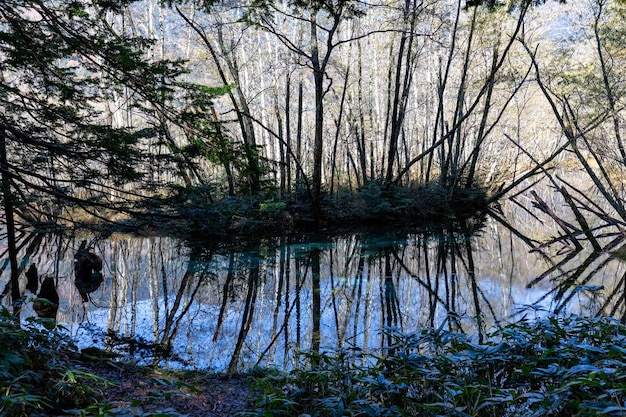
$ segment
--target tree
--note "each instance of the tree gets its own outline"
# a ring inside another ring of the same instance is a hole
[[[615,214],[601,216],[602,220],[612,227],[616,221],[623,222],[626,218],[626,207],[623,202],[623,183],[622,178],[626,168],[622,121],[624,116],[624,73],[626,30],[624,23],[626,8],[622,1],[595,0],[579,13],[584,18],[580,20],[581,27],[577,27],[567,34],[576,41],[557,45],[548,52],[559,57],[558,72],[551,68],[555,63],[545,53],[545,46],[537,45],[530,34],[520,40],[532,60],[536,82],[545,99],[558,126],[560,137],[566,140],[563,149],[570,151],[601,197]],[[579,205],[588,210],[588,204],[594,207],[601,206],[588,197],[589,192],[582,193],[572,185],[563,180],[568,187],[583,196],[584,202]],[[567,191],[563,188],[560,192],[567,197]]]
[[[0,153],[1,189],[11,270],[12,300],[19,309],[19,297],[16,239],[16,220],[53,224],[73,219],[61,209],[68,205],[100,218],[103,210],[114,209],[132,211],[131,201],[141,196],[141,190],[129,191],[124,185],[138,182],[149,170],[146,151],[149,141],[156,136],[158,124],[151,122],[156,114],[172,117],[173,110],[167,107],[165,97],[173,97],[179,85],[177,78],[183,71],[176,62],[166,60],[149,62],[141,51],[152,43],[146,39],[116,33],[107,18],[119,16],[131,1],[121,0],[96,0],[90,3],[72,0],[7,0],[0,3]],[[115,94],[125,91],[129,100],[128,107],[142,122],[135,126],[114,127],[102,116],[104,103]]]
[[[233,144],[233,153],[241,152],[245,163],[241,165],[242,170],[246,175],[247,187],[250,194],[257,194],[261,189],[261,184],[263,169],[258,152],[256,135],[250,109],[248,103],[249,99],[241,88],[239,64],[234,53],[236,49],[235,42],[224,37],[225,26],[236,24],[232,22],[224,23],[222,14],[227,15],[228,11],[222,9],[210,2],[198,2],[205,13],[193,13],[191,16],[180,8],[179,5],[175,5],[176,12],[199,37],[201,45],[205,47],[209,54],[216,70],[219,80],[227,89],[225,93],[235,111],[242,141],[241,147]],[[207,31],[199,21],[201,17],[214,21],[209,31]],[[230,185],[229,194],[235,194],[234,185]],[[216,36],[213,40],[208,32],[214,32]]]
[[[314,217],[319,222],[322,184],[322,168],[324,144],[324,115],[325,97],[328,91],[330,82],[327,71],[332,56],[337,47],[352,40],[338,40],[336,37],[341,21],[363,14],[359,3],[352,0],[335,0],[331,1],[307,0],[298,0],[289,2],[283,10],[280,5],[270,1],[262,0],[254,0],[250,5],[247,15],[247,19],[259,27],[271,33],[290,51],[301,59],[312,73],[315,114],[312,164],[311,205]],[[293,21],[294,26],[302,25],[302,35],[295,39],[276,22],[281,19],[287,19]]]
[[[389,182],[393,180],[395,173],[394,168],[398,151],[398,144],[406,113],[413,78],[418,61],[420,48],[417,44],[417,27],[418,19],[424,10],[424,3],[413,0],[405,1],[402,10],[402,25],[404,29],[401,31],[394,74],[389,74],[390,81],[393,77],[393,82],[389,82],[390,87],[389,95],[394,97],[388,99],[389,106],[387,118],[388,122],[388,138],[387,167],[385,177],[385,181]]]

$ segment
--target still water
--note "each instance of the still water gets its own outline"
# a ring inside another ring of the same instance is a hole
[[[32,236],[24,241],[22,266],[35,264],[40,274],[54,276],[60,300],[57,321],[66,327],[80,346],[125,347],[141,359],[144,347],[158,345],[171,350],[174,358],[161,361],[162,365],[223,371],[245,370],[257,365],[290,368],[297,364],[296,350],[328,350],[356,347],[371,351],[386,344],[383,328],[392,327],[408,332],[439,326],[481,338],[493,328],[506,322],[552,314],[623,315],[625,262],[605,251],[573,247],[563,240],[547,246],[540,243],[550,239],[549,227],[532,226],[528,218],[493,213],[481,221],[449,224],[422,230],[313,236],[305,235],[278,237],[253,245],[235,247],[217,243],[191,244],[166,237],[111,236],[104,239],[85,237]],[[103,260],[103,282],[84,300],[74,284],[74,256],[82,240]],[[608,236],[606,248],[618,248],[622,240]],[[23,316],[33,315],[32,301],[23,308]]]

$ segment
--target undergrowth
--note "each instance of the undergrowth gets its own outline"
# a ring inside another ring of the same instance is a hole
[[[626,414],[626,327],[611,318],[568,317],[526,321],[508,325],[492,333],[487,342],[478,345],[467,336],[446,331],[442,327],[405,335],[393,329],[386,330],[393,341],[392,345],[377,354],[365,353],[358,349],[350,349],[332,353],[318,352],[303,353],[309,363],[305,369],[295,369],[287,373],[269,372],[255,380],[259,395],[253,410],[242,412],[241,416],[492,416],[622,416]]]
[[[590,416],[626,416],[626,326],[612,318],[586,318],[573,316],[564,318],[548,318],[509,324],[495,331],[482,343],[477,343],[469,336],[448,331],[443,327],[405,334],[393,329],[384,330],[391,344],[378,352],[366,352],[355,348],[332,352],[302,352],[305,366],[286,372],[267,370],[256,373],[253,379],[256,398],[253,406],[240,412],[240,416]],[[9,417],[67,415],[112,417],[117,416],[180,416],[174,409],[147,412],[140,411],[141,401],[154,400],[149,395],[124,407],[116,407],[103,395],[109,382],[81,368],[72,359],[76,349],[61,330],[48,330],[40,320],[28,319],[22,324],[5,309],[0,309],[0,415]],[[154,395],[179,395],[179,386],[168,387]]]
[[[69,415],[107,417],[138,416],[150,417],[165,416],[175,417],[182,415],[171,410],[165,410],[148,413],[140,411],[141,402],[152,398],[139,399],[127,406],[119,407],[109,403],[103,394],[112,382],[104,379],[80,366],[71,358],[77,358],[79,354],[76,348],[62,328],[57,328],[50,319],[27,318],[22,322],[2,306],[0,310],[0,417],[38,417],[60,415]]]
[[[154,217],[151,224],[148,218],[137,218],[129,226],[141,227],[145,231],[167,230],[168,234],[174,234],[193,239],[228,239],[254,238],[311,229],[315,222],[308,195],[296,192],[281,195],[275,190],[269,189],[257,195],[229,196],[212,199],[206,187],[176,187],[171,196],[160,199],[149,199],[150,204],[141,207],[151,213],[172,216],[168,221],[166,217]],[[415,187],[386,184],[377,179],[369,182],[355,190],[343,188],[332,195],[326,192],[322,193],[319,222],[326,228],[363,227],[369,225],[422,225],[429,222],[440,222],[452,219],[466,219],[481,214],[486,206],[486,190],[482,188],[445,188],[434,182]]]
[[[51,331],[47,329],[45,320],[29,318],[22,327],[18,319],[3,307],[0,311],[0,386],[2,390],[0,398],[0,415],[11,417],[25,415],[32,416],[47,415],[53,411],[75,406],[88,405],[93,398],[92,384],[98,377],[77,369],[70,369],[67,365],[69,360],[68,355],[74,351],[70,341],[59,331]]]

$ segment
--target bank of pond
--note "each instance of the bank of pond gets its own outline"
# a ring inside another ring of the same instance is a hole
[[[4,340],[5,385],[12,387],[3,405],[38,406],[43,414],[74,407],[30,395],[41,386],[50,363],[62,383],[45,385],[50,399],[59,396],[59,386],[72,392],[93,379],[88,372],[69,383],[61,369],[71,369],[75,357],[99,355],[108,361],[125,360],[134,364],[172,370],[250,376],[256,396],[243,415],[590,415],[623,413],[621,391],[625,310],[623,237],[608,233],[591,242],[551,238],[549,230],[529,226],[535,219],[530,213],[506,217],[496,211],[479,218],[455,219],[418,228],[388,228],[346,232],[296,233],[250,241],[186,240],[170,237],[115,234],[109,236],[36,234],[25,237],[20,248],[23,297],[18,320],[6,310]],[[51,282],[55,292],[53,300],[40,293]],[[72,342],[62,349],[49,347],[67,337]],[[57,351],[75,352],[56,359]],[[25,370],[33,379],[20,377]]]
[[[48,329],[42,319],[30,320],[24,325],[4,307],[0,312],[0,382],[4,390],[0,402],[0,413],[6,417],[68,415],[93,416],[172,416],[191,415],[285,416],[302,415],[333,416],[492,416],[530,416],[621,415],[625,412],[626,376],[626,327],[619,321],[607,317],[587,318],[578,316],[554,317],[532,320],[526,318],[499,328],[478,342],[473,337],[448,330],[447,324],[404,334],[396,328],[385,328],[380,331],[389,344],[367,353],[357,347],[334,350],[308,350],[295,353],[300,359],[297,367],[287,371],[274,368],[254,368],[236,377],[250,384],[242,395],[250,395],[239,410],[223,414],[213,412],[221,400],[207,392],[207,386],[194,387],[201,379],[197,374],[179,373],[172,379],[151,377],[150,381],[137,380],[122,401],[109,395],[118,380],[103,377],[102,367],[112,367],[141,375],[165,375],[154,367],[147,371],[130,370],[127,357],[123,359],[96,349],[78,350],[63,329]],[[179,411],[174,405],[185,403],[173,400],[179,397],[188,398],[197,406]],[[159,386],[148,392],[137,388],[143,386]]]

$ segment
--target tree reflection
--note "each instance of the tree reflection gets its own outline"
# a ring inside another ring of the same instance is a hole
[[[255,306],[258,294],[260,274],[260,260],[256,252],[254,255],[249,257],[248,275],[246,295],[241,322],[234,350],[228,366],[228,371],[233,372],[237,371],[241,353],[243,347],[254,320]]]
[[[491,213],[492,217],[526,243],[529,249],[545,262],[546,267],[528,282],[527,289],[546,288],[541,296],[534,301],[534,305],[550,305],[549,312],[553,314],[575,313],[596,316],[607,315],[626,320],[626,306],[624,302],[624,265],[620,260],[620,248],[624,247],[626,235],[625,225],[622,217],[613,215],[615,207],[599,197],[596,202],[590,194],[561,179],[548,176],[553,187],[544,189],[542,198],[536,190],[530,190],[532,208],[525,207],[514,198],[513,201],[533,216],[536,221],[541,223],[543,229],[556,231],[558,235],[535,239],[523,234],[519,228],[512,225],[496,213]],[[532,229],[526,227],[527,234]]]
[[[270,240],[244,251],[216,250],[193,251],[161,241],[133,240],[137,246],[130,248],[130,240],[112,241],[109,251],[113,278],[110,284],[109,329],[127,337],[138,337],[137,325],[142,314],[141,299],[148,296],[153,313],[153,341],[168,349],[175,348],[177,340],[182,338],[179,328],[188,328],[188,350],[194,350],[194,359],[202,363],[207,356],[231,373],[256,364],[273,363],[286,367],[297,365],[295,351],[350,347],[376,349],[392,342],[382,329],[391,327],[406,331],[444,323],[456,331],[482,331],[482,311],[493,311],[476,278],[472,240],[478,224],[456,225],[407,235],[387,236],[356,234],[315,241],[306,236],[294,236]]]
[[[394,276],[391,265],[391,247],[384,251],[384,292],[383,302],[381,303],[384,307],[382,316],[384,324],[388,327],[402,327],[401,316],[399,309],[399,304],[394,281]],[[391,345],[392,343],[391,335],[387,333],[387,345]]]
[[[285,369],[299,365],[298,349],[318,351],[356,347],[369,351],[390,345],[387,327],[410,333],[425,328],[443,328],[476,336],[479,342],[491,328],[516,317],[519,308],[528,304],[564,314],[584,307],[596,314],[612,314],[624,320],[626,276],[626,264],[619,260],[621,235],[594,236],[600,251],[585,242],[585,233],[572,233],[561,239],[540,240],[507,223],[503,214],[496,213],[485,221],[454,222],[408,233],[359,233],[325,237],[295,235],[266,240],[243,249],[226,246],[189,244],[163,237],[112,236],[105,239],[90,239],[89,247],[102,258],[102,284],[89,295],[89,302],[83,303],[84,295],[73,286],[74,268],[73,257],[83,239],[53,236],[25,237],[21,243],[24,288],[34,286],[25,273],[31,265],[54,278],[59,297],[57,317],[79,339],[111,349],[131,349],[130,341],[176,353],[183,365],[235,372],[257,365],[273,364]],[[579,240],[582,251],[570,242],[572,237]]]
[[[310,253],[311,265],[312,287],[311,291],[312,295],[312,316],[311,349],[315,352],[319,354],[321,333],[321,317],[322,313],[321,306],[321,289],[320,250],[316,246]]]

